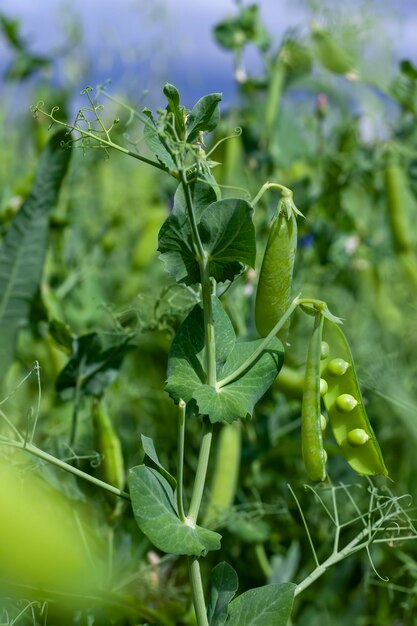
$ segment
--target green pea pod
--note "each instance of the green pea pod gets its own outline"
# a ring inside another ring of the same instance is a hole
[[[335,438],[350,466],[359,473],[365,475],[387,475],[388,471],[384,463],[381,451],[367,415],[362,398],[351,352],[346,338],[340,326],[326,319],[323,332],[323,337],[329,346],[329,355],[321,361],[321,375],[327,381],[328,389],[323,399]]]
[[[301,411],[302,415],[302,452],[305,468],[311,480],[316,481],[323,481],[326,477],[325,465],[326,461],[326,454],[323,447],[321,407],[321,396],[320,392],[321,380],[320,375],[322,334],[324,318],[321,314],[317,312],[312,336],[309,344],[305,371],[304,388]]]
[[[210,497],[205,514],[204,524],[211,527],[216,525],[224,512],[232,506],[235,497],[240,465],[241,449],[241,430],[239,421],[234,423],[222,425],[217,446],[217,454],[215,467],[210,490]]]
[[[417,287],[417,260],[411,235],[413,229],[408,218],[409,208],[413,209],[414,200],[410,191],[406,174],[394,155],[390,155],[389,161],[384,171],[384,177],[386,196],[390,227],[394,248],[405,273],[413,284]]]
[[[93,401],[92,410],[93,425],[95,448],[100,454],[102,458],[100,466],[100,474],[103,480],[119,489],[123,488],[125,481],[125,475],[124,462],[122,452],[121,443],[103,403],[99,400],[95,398]]]
[[[312,36],[314,47],[314,51],[319,62],[328,70],[336,74],[347,74],[355,70],[355,60],[352,55],[347,50],[340,46],[336,39],[331,32],[317,25],[313,25],[312,32]]]
[[[257,329],[260,335],[265,336],[269,333],[288,308],[290,301],[292,280],[297,243],[297,225],[295,215],[297,211],[290,197],[283,197],[278,206],[277,213],[272,221],[260,272],[255,303],[255,321]],[[279,338],[285,343],[288,334],[289,322],[278,333]]]

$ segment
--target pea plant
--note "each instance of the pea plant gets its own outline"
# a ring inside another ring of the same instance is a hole
[[[280,183],[265,182],[253,199],[246,191],[244,197],[222,197],[222,188],[215,179],[214,147],[207,150],[203,136],[216,128],[220,120],[219,105],[221,94],[204,95],[189,111],[180,102],[180,96],[174,85],[165,85],[166,107],[154,114],[146,108],[141,114],[127,106],[130,115],[143,123],[143,141],[147,150],[143,155],[133,141],[128,149],[112,139],[115,120],[108,126],[89,88],[85,92],[88,102],[71,125],[60,119],[56,107],[49,111],[39,104],[33,111],[48,118],[52,125],[64,127],[53,140],[53,158],[60,158],[58,147],[66,154],[74,147],[116,150],[161,170],[177,182],[172,209],[159,232],[158,248],[165,270],[173,282],[186,286],[195,303],[178,328],[169,351],[165,390],[177,407],[177,458],[175,475],[161,463],[153,439],[141,434],[144,462],[128,471],[128,490],[124,490],[123,455],[103,403],[103,385],[94,385],[93,366],[89,374],[77,379],[76,391],[93,381],[88,391],[93,398],[93,418],[108,469],[103,481],[41,450],[34,444],[35,424],[26,437],[8,420],[16,439],[2,436],[1,443],[25,450],[131,503],[137,526],[158,551],[187,558],[195,616],[198,626],[213,626],[245,624],[284,625],[290,620],[294,599],[331,566],[362,548],[369,550],[370,543],[415,537],[416,533],[398,497],[381,495],[371,482],[369,510],[360,511],[347,487],[334,487],[330,480],[324,441],[328,421],[341,454],[357,473],[367,476],[388,474],[374,431],[367,416],[347,339],[341,329],[341,320],[330,312],[324,301],[292,294],[292,281],[297,245],[297,220],[303,217],[294,204],[292,191]],[[222,537],[215,529],[217,508],[230,505],[239,464],[238,423],[250,420],[256,405],[281,373],[292,315],[299,309],[314,323],[307,351],[301,416],[302,454],[308,477],[315,483],[326,482],[322,490],[311,488],[336,530],[333,554],[320,563],[300,507],[317,567],[300,582],[272,583],[237,594],[238,575],[230,564],[221,561],[212,570],[209,582],[203,579],[202,564],[209,553],[220,549]],[[247,269],[255,267],[257,239],[253,217],[258,205],[269,189],[281,193],[263,254],[254,304],[254,323],[260,336],[238,337],[223,298],[234,282],[244,280]],[[109,374],[103,363],[116,366],[131,347],[126,342],[110,355],[96,345],[97,337],[87,335],[78,356],[59,378],[62,389],[73,371],[87,364],[93,343],[99,352],[102,371]],[[197,421],[201,430],[200,448],[189,502],[186,497],[187,425]],[[353,522],[340,521],[336,502],[341,492],[355,509]],[[211,489],[206,486],[214,431],[221,429]],[[361,529],[341,546],[341,529],[358,522]],[[70,436],[72,444],[76,435],[77,421],[75,413]],[[155,621],[149,611],[146,620]]]

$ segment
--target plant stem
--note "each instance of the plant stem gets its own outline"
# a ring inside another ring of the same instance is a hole
[[[292,191],[288,188],[280,184],[276,183],[266,182],[261,188],[257,194],[251,202],[252,208],[256,205],[265,192],[271,188],[279,190],[285,196],[293,197]]]
[[[204,418],[203,423],[205,432],[202,439],[200,449],[197,468],[195,478],[191,500],[190,506],[187,517],[188,519],[188,523],[195,523],[199,513],[206,478],[212,438],[212,425]]]
[[[156,161],[152,160],[115,143],[111,140],[105,139],[96,135],[95,133],[87,131],[74,125],[72,125],[52,117],[53,114],[49,114],[41,109],[36,109],[41,113],[53,121],[53,123],[64,127],[74,132],[78,133],[82,136],[90,138],[96,141],[106,147],[112,148],[165,172],[169,172],[168,168],[164,165]]]
[[[256,543],[254,547],[255,553],[260,567],[264,575],[267,580],[271,577],[272,569],[267,556],[264,545],[260,543]]]
[[[0,444],[7,445],[27,452],[62,469],[79,477],[113,494],[130,501],[130,494],[115,487],[88,474],[48,453],[43,451],[32,444],[17,442],[0,438]]]
[[[200,266],[202,289],[203,308],[204,318],[205,345],[206,353],[206,383],[211,386],[215,387],[217,378],[216,367],[215,337],[214,328],[214,324],[212,308],[212,288],[209,274],[208,261],[205,260],[203,264]]]
[[[182,186],[184,193],[187,209],[187,215],[189,220],[192,233],[192,237],[195,249],[196,257],[201,269],[201,263],[205,260],[206,254],[202,244],[195,217],[189,182],[187,180],[184,170],[181,168],[180,173]]]
[[[361,540],[365,538],[370,532],[368,527],[366,527],[348,544],[339,552],[335,554],[333,553],[296,587],[294,594],[296,596],[298,595],[314,582],[330,567],[364,547],[364,544],[360,544]]]
[[[202,583],[199,560],[195,557],[189,559],[189,570],[192,589],[193,601],[198,626],[209,626],[207,616]]]
[[[198,229],[194,211],[190,186],[183,168],[179,168],[182,186],[184,192],[196,259],[199,265],[202,294],[205,340],[206,368],[206,383],[216,387],[216,365],[215,342],[214,323],[212,307],[212,287],[209,270],[209,259],[206,251],[203,246]],[[188,524],[195,525],[198,517],[206,479],[211,445],[213,428],[208,419],[203,416],[204,433],[201,442],[198,462],[187,520]],[[192,590],[194,608],[196,613],[198,626],[208,626],[206,610],[199,562],[197,558],[193,558],[190,562],[190,579]]]
[[[178,434],[177,443],[178,447],[177,476],[177,504],[180,521],[185,522],[185,516],[183,502],[183,478],[184,456],[185,426],[185,419],[186,403],[181,399],[178,406]]]
[[[217,383],[217,389],[219,389],[234,381],[249,368],[250,368],[261,354],[268,346],[277,333],[284,325],[287,320],[292,314],[298,305],[300,293],[292,302],[284,314],[258,347],[246,361],[233,372]]]

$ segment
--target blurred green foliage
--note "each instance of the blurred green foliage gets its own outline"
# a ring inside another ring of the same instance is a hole
[[[417,269],[416,69],[408,59],[382,81],[372,75],[363,51],[363,34],[353,23],[338,23],[316,7],[311,31],[289,31],[281,42],[274,41],[254,4],[216,27],[215,39],[235,55],[239,97],[235,105],[223,113],[220,128],[210,143],[231,135],[213,151],[217,181],[234,196],[244,187],[254,195],[264,181],[274,179],[292,188],[305,220],[300,220],[294,291],[325,300],[334,313],[344,318],[370,417],[381,444],[395,494],[416,497],[417,393]],[[89,382],[104,391],[109,415],[120,440],[127,469],[140,461],[140,433],[154,438],[164,467],[175,468],[176,444],[175,409],[164,389],[168,350],[177,327],[194,304],[193,294],[185,287],[171,284],[156,251],[158,232],[172,205],[174,184],[164,175],[120,154],[111,154],[109,161],[101,150],[74,150],[70,170],[50,219],[48,248],[41,286],[17,341],[15,361],[3,379],[1,412],[24,430],[39,399],[36,445],[90,473],[99,473],[87,379],[73,374],[85,354],[94,363],[113,350],[113,368],[99,370],[104,375]],[[286,485],[292,483],[320,557],[332,550],[333,525],[311,490],[302,489],[306,479],[301,458],[299,425],[301,388],[296,376],[303,366],[309,330],[298,315],[292,323],[286,360],[292,380],[282,375],[259,403],[253,421],[243,425],[239,476],[233,505],[218,513],[216,525],[223,534],[221,553],[208,557],[202,566],[208,570],[223,558],[240,570],[241,591],[270,582],[302,581],[315,567],[298,508]],[[68,608],[57,589],[1,580],[0,620],[8,624],[194,624],[184,560],[157,555],[139,531],[127,506],[118,509],[93,487],[31,458],[29,469],[75,506],[89,511],[91,531],[103,545],[101,556],[108,574],[98,590]],[[417,548],[414,542],[394,542],[372,546],[372,562],[363,551],[336,565],[296,600],[294,625],[348,624],[385,626],[414,624]],[[0,234],[4,237],[29,192],[40,152],[48,136],[44,121],[27,117],[9,126],[4,111],[0,111],[5,135],[0,147]],[[254,273],[248,272],[222,296],[238,336],[254,338],[253,307]],[[49,63],[49,58],[31,56],[13,18],[1,16],[2,33],[16,54],[4,79],[21,81]],[[332,485],[350,484],[358,507],[366,506],[369,483],[355,475],[338,457],[334,441],[327,444]],[[257,208],[255,218],[259,239],[264,241],[277,200],[272,191]],[[264,62],[264,74],[249,77],[244,66],[244,47],[256,46]],[[47,97],[49,105],[61,104],[64,117],[70,108],[67,92],[55,93],[41,84],[32,101]],[[18,463],[17,475],[24,481],[28,463],[1,448],[1,458]],[[201,427],[190,419],[188,426],[189,450],[197,450]],[[346,491],[337,509],[350,520],[357,515]],[[392,214],[400,210],[405,244],[399,247]],[[186,458],[186,484],[190,484],[197,462],[196,453]],[[122,113],[116,136],[131,132],[128,116]],[[387,187],[393,163],[397,196]],[[70,443],[73,419],[78,421],[76,436]],[[375,485],[387,489],[386,479],[377,479]],[[40,363],[40,383],[32,364]],[[325,499],[328,494],[325,487],[316,490]]]

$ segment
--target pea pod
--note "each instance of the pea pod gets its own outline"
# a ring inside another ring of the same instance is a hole
[[[305,372],[304,389],[301,414],[302,420],[301,430],[302,434],[302,452],[305,468],[311,480],[316,481],[323,481],[326,477],[325,465],[326,461],[326,455],[323,446],[321,405],[320,384],[321,380],[320,374],[322,334],[324,317],[317,312],[313,332],[308,349]]]
[[[338,44],[337,40],[330,31],[314,23],[312,30],[312,35],[314,47],[314,51],[319,62],[328,70],[336,74],[347,74],[355,71],[355,60],[349,52]]]
[[[292,201],[292,196],[289,191],[288,195],[284,194],[278,206],[277,212],[271,224],[268,240],[266,245],[258,282],[255,306],[255,321],[257,329],[260,335],[265,336],[269,333],[288,308],[290,301],[292,280],[297,242],[297,227],[295,215],[297,211]],[[278,334],[280,339],[285,342],[288,332],[288,322]]]
[[[241,449],[241,431],[240,424],[238,421],[231,424],[222,424],[217,447],[217,454],[215,467],[211,485],[210,498],[205,514],[204,525],[212,527],[216,525],[224,512],[232,506],[235,497],[240,465]]]
[[[391,154],[384,172],[384,178],[390,227],[394,249],[405,273],[413,284],[417,287],[417,260],[412,239],[410,235],[413,231],[407,215],[409,207],[413,208],[413,198],[408,186],[407,177],[403,169],[396,159],[394,155]]]
[[[94,438],[96,450],[100,453],[102,460],[100,466],[100,473],[103,480],[116,487],[122,489],[124,485],[125,479],[124,463],[120,440],[116,432],[104,405],[98,398],[93,399],[92,411]]]
[[[326,319],[324,324],[323,337],[329,345],[329,355],[321,361],[321,376],[328,382],[328,389],[323,399],[335,438],[350,466],[359,473],[365,475],[387,475],[388,471],[384,463],[381,451],[366,412],[360,390],[352,356],[347,340],[339,325]]]

